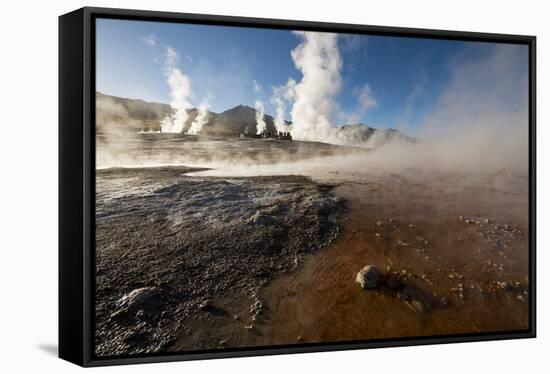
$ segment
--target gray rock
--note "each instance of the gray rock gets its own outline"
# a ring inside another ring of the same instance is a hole
[[[206,311],[212,307],[212,304],[210,300],[206,300],[199,304],[198,308],[201,310]]]
[[[134,290],[126,294],[119,299],[116,303],[117,307],[128,310],[134,310],[136,311],[151,308],[149,307],[154,307],[156,302],[160,301],[160,292],[154,287],[142,287]]]
[[[378,283],[380,276],[380,274],[376,266],[372,265],[367,265],[357,273],[356,278],[356,283],[364,289],[370,289],[378,287]]]
[[[269,225],[274,223],[275,219],[271,216],[267,214],[258,211],[250,217],[250,222],[254,224],[265,225]]]

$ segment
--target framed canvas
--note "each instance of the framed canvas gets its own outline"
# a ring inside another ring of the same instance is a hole
[[[59,357],[80,365],[90,366],[460,342],[535,337],[535,40],[533,36],[509,35],[98,8],[83,8],[59,17]]]

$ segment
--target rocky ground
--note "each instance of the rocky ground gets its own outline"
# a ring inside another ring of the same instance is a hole
[[[336,215],[343,209],[343,201],[331,195],[332,186],[319,184],[301,176],[282,176],[242,178],[190,177],[185,173],[198,170],[184,167],[124,168],[97,170],[96,237],[96,354],[100,356],[149,353],[164,351],[177,344],[177,350],[211,349],[226,344],[234,328],[243,333],[250,326],[263,307],[257,296],[260,288],[277,275],[291,271],[299,265],[303,256],[313,253],[337,237]],[[232,322],[226,323],[219,329],[219,319]],[[241,319],[244,326],[235,327]]]
[[[98,140],[98,166],[169,163],[209,166],[202,169],[181,166],[101,169],[97,171],[96,296],[96,354],[109,355],[325,342],[521,330],[529,327],[528,180],[526,173],[499,171],[402,169],[369,163],[367,151],[305,142],[247,141],[165,136],[156,141],[149,135],[116,143]],[[358,272],[370,264],[368,281],[358,284]]]

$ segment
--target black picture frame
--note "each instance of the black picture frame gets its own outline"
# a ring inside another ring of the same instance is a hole
[[[526,338],[536,338],[536,46],[536,36],[511,35],[330,23],[192,14],[151,11],[85,7],[59,17],[59,357],[81,366],[97,366],[280,354],[433,344]],[[407,37],[524,44],[529,48],[529,275],[529,301],[530,321],[528,330],[460,335],[447,335],[349,342],[271,346],[143,355],[139,356],[95,357],[93,353],[94,297],[94,269],[95,122],[95,23],[96,18],[103,18],[264,28],[338,32]]]

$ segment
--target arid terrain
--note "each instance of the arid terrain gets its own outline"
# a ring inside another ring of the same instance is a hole
[[[260,296],[269,307],[265,325],[258,327],[260,333],[252,340],[257,344],[279,344],[291,342],[319,342],[486,332],[528,329],[528,295],[527,186],[521,177],[509,175],[469,175],[449,173],[429,173],[407,172],[399,174],[379,170],[354,180],[341,183],[334,191],[335,195],[349,201],[349,209],[341,219],[343,230],[337,241],[306,261],[300,271],[280,277],[262,290]],[[354,283],[355,275],[366,264],[374,264],[382,272],[379,286],[372,290],[363,290]]]
[[[368,161],[375,151],[310,142],[237,139],[145,134],[114,142],[97,135],[96,216],[96,352],[100,356],[272,345],[519,330],[528,328],[528,176],[523,173],[499,170],[485,171],[386,167]],[[356,273],[367,265],[374,265],[381,274],[376,287],[364,290],[355,283]]]

